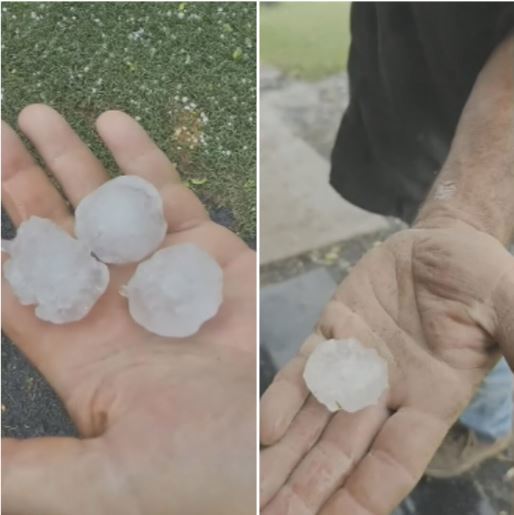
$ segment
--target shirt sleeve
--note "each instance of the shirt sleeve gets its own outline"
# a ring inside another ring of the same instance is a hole
[[[352,38],[348,66],[350,101],[341,123],[332,154],[331,185],[346,199],[365,209],[386,215],[398,216],[409,222],[414,218],[446,158],[460,115],[478,74],[492,52],[505,37],[514,30],[514,4],[499,2],[417,2],[379,3],[357,2],[352,4],[351,23]]]

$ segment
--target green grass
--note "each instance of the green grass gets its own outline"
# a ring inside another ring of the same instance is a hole
[[[309,80],[316,80],[336,73],[345,69],[350,41],[350,31],[349,24],[350,2],[331,3],[327,2],[288,2],[270,6],[261,2],[260,31],[261,59],[262,63],[271,65],[291,75]]]
[[[94,121],[101,112],[110,109],[122,109],[138,119],[159,145],[177,165],[185,180],[213,209],[230,210],[235,219],[235,229],[248,241],[255,237],[256,104],[255,63],[256,6],[250,2],[226,3],[135,3],[105,2],[99,3],[17,2],[2,4],[2,30],[3,118],[14,125],[18,112],[29,103],[41,102],[51,105],[63,114],[98,156],[103,159],[112,175],[117,173],[114,162],[94,132]]]

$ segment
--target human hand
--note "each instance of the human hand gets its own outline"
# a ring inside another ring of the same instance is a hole
[[[390,513],[417,483],[445,435],[472,398],[474,391],[499,358],[502,349],[514,370],[514,260],[496,239],[461,222],[437,226],[425,221],[423,227],[398,233],[366,255],[341,285],[324,311],[314,334],[309,337],[297,356],[281,370],[261,400],[261,442],[265,447],[261,453],[261,507],[264,515],[385,515]],[[377,405],[352,414],[341,411],[331,414],[309,394],[302,378],[303,369],[308,355],[319,342],[329,338],[342,339],[352,337],[375,349],[388,361],[390,386]]]
[[[7,515],[94,515],[225,513],[255,513],[255,254],[235,234],[211,221],[199,200],[181,183],[174,167],[138,124],[124,113],[112,111],[102,114],[97,121],[98,132],[124,173],[138,175],[152,182],[162,194],[169,228],[163,247],[182,242],[194,242],[216,259],[224,271],[224,299],[218,315],[203,325],[198,333],[188,338],[169,339],[150,334],[131,320],[125,299],[117,292],[135,270],[135,265],[110,267],[110,287],[83,321],[55,326],[35,318],[33,307],[22,306],[2,278],[2,328],[57,391],[83,438],[43,438],[20,441],[5,438],[2,443],[2,507]],[[60,115],[45,105],[31,105],[21,112],[18,124],[39,152],[73,206],[108,179],[103,167]],[[73,233],[73,216],[67,204],[9,126],[2,125],[2,181],[3,203],[15,226],[33,215],[48,218]]]

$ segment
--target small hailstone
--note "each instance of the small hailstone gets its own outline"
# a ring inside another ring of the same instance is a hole
[[[19,226],[15,240],[2,241],[2,249],[11,256],[4,265],[4,275],[16,296],[22,305],[36,305],[35,314],[40,319],[58,324],[76,321],[84,318],[106,289],[109,281],[109,272],[107,266],[94,258],[85,244],[73,238],[49,220],[37,217],[32,217]]]
[[[308,358],[304,371],[304,379],[310,391],[319,402],[323,404],[332,412],[342,409],[348,412],[355,412],[372,405],[376,404],[382,394],[388,387],[388,371],[386,361],[379,355],[375,349],[364,346],[354,339],[342,340],[335,340],[331,339],[319,344]]]
[[[192,244],[180,244],[165,248],[157,252],[149,259],[140,264],[129,282],[122,290],[122,294],[128,297],[130,315],[135,321],[149,331],[165,337],[185,337],[196,333],[202,324],[216,314],[222,301],[222,270],[216,261],[204,251]]]
[[[82,199],[75,211],[75,232],[78,238],[86,243],[95,255],[105,263],[121,264],[139,261],[149,255],[159,247],[165,237],[167,226],[163,211],[163,202],[157,189],[147,181],[137,176],[120,176],[105,183],[96,190]]]

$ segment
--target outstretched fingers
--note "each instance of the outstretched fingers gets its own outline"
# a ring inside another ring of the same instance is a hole
[[[97,129],[102,139],[111,152],[122,172],[128,175],[136,175],[150,181],[159,191],[164,203],[164,212],[168,225],[168,234],[164,246],[188,242],[197,244],[212,256],[224,267],[248,250],[247,245],[234,233],[210,220],[205,207],[192,191],[181,183],[177,170],[164,153],[137,122],[127,114],[120,111],[107,111],[97,119]]]
[[[285,436],[277,443],[261,451],[260,460],[260,498],[261,506],[265,506],[270,501],[283,485],[294,468],[316,443],[331,417],[331,413],[313,397],[309,398],[292,422]],[[272,513],[279,513],[274,511]]]
[[[71,324],[55,325],[38,319],[34,313],[34,307],[21,305],[6,280],[2,276],[2,327],[19,348],[47,379],[62,398],[66,399],[75,386],[78,369],[107,352],[102,339],[107,332],[107,325],[114,328],[111,320],[101,314],[105,300],[105,294],[86,319]],[[51,172],[62,186],[68,200],[74,205],[108,179],[102,166],[61,115],[48,106],[36,104],[23,109],[19,117],[19,126],[36,147]],[[43,169],[37,165],[12,128],[4,124],[2,134],[2,180],[3,202],[9,215],[17,226],[32,215],[48,218],[69,232],[73,232],[73,216],[65,201]],[[100,338],[87,338],[96,323]]]
[[[284,436],[294,418],[303,406],[308,396],[309,392],[303,378],[303,372],[308,356],[316,346],[325,339],[317,334],[312,334],[305,342],[296,356],[282,369],[278,373],[262,397],[260,404],[260,439],[262,444],[268,446],[274,444]]]
[[[22,306],[2,275],[2,328],[29,359],[47,378],[60,395],[65,395],[68,390],[70,371],[76,364],[85,361],[91,348],[73,344],[68,338],[58,336],[66,332],[66,327],[53,325],[38,319],[34,313],[34,306]],[[3,122],[2,139],[2,203],[16,226],[32,216],[48,218],[69,232],[73,232],[73,217],[64,200],[43,170],[38,166],[13,129]],[[47,130],[52,130],[50,125]]]
[[[282,515],[286,513],[292,513],[306,515],[316,515],[321,507],[327,500],[344,482],[355,466],[362,458],[369,448],[371,443],[389,416],[389,411],[385,405],[385,401],[376,406],[372,406],[354,414],[341,411],[333,416],[319,440],[298,465],[279,492],[271,501],[264,512],[265,515]]]
[[[73,206],[77,205],[83,197],[93,191],[106,181],[108,177],[101,163],[63,117],[51,107],[41,104],[33,104],[23,109],[19,116],[18,123],[21,129],[35,146],[51,172],[62,186],[66,196]]]
[[[320,515],[339,515],[343,514],[362,515],[389,515],[414,487],[422,476],[433,455],[443,440],[449,428],[449,424],[433,415],[420,411],[413,407],[403,407],[388,420],[378,434],[370,450],[350,475],[343,487],[334,494],[320,511]]]
[[[308,340],[301,353],[279,373],[261,401],[261,443],[271,446],[261,452],[261,499],[267,515],[294,513],[298,515],[314,515],[344,482],[364,456],[390,416],[389,406],[393,406],[398,395],[398,370],[393,356],[389,353],[383,340],[371,330],[365,320],[341,301],[335,298],[326,306],[318,325],[318,332],[324,336],[314,335]],[[309,392],[303,379],[303,372],[308,356],[320,342],[330,338],[339,339],[357,339],[364,345],[376,348],[388,363],[390,389],[379,399],[378,404],[351,415],[342,411],[335,415],[309,414],[306,408],[316,402],[312,397],[304,404]],[[297,426],[300,420],[302,424],[300,431]]]
[[[149,181],[159,189],[164,202],[165,215],[168,222],[170,232],[180,231],[192,228],[208,221],[208,214],[200,201],[193,192],[181,183],[179,175],[175,167],[163,152],[136,121],[128,115],[120,111],[107,111],[100,116],[97,121],[97,129],[102,139],[111,152],[122,172],[128,175],[137,175]]]
[[[57,191],[46,174],[36,163],[14,130],[6,123],[2,121],[2,203],[11,219],[16,226],[32,216],[37,216],[47,218],[62,226],[71,227],[72,223],[72,217],[63,197]]]

